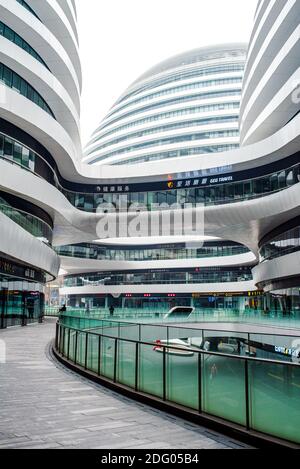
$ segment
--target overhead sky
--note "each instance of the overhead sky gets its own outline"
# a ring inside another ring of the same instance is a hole
[[[83,78],[82,111],[81,119],[83,144],[86,144],[91,134],[114,103],[127,87],[148,69],[173,55],[198,47],[226,42],[249,42],[257,0],[117,0],[77,0],[78,22]]]

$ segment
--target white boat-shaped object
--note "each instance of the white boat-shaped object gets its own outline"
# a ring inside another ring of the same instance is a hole
[[[174,339],[169,341],[165,340],[158,340],[154,343],[156,344],[153,349],[155,351],[161,353],[163,353],[165,348],[166,353],[171,355],[184,356],[193,356],[194,352],[191,350],[189,345],[184,341],[180,339]]]

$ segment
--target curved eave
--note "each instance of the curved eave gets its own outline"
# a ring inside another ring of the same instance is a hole
[[[79,114],[80,110],[80,93],[81,89],[78,77],[74,67],[67,52],[62,45],[52,33],[45,25],[19,4],[15,1],[9,0],[0,0],[0,14],[1,20],[28,42],[33,48],[43,59],[53,74],[61,83],[70,95]]]
[[[0,36],[0,61],[22,77],[40,94],[51,109],[57,121],[69,134],[74,141],[76,145],[81,146],[80,133],[79,116],[73,102],[67,92],[60,83],[43,65],[17,46],[4,38]]]
[[[80,91],[82,90],[82,73],[78,46],[76,38],[71,26],[64,12],[56,0],[33,0],[27,0],[28,3],[36,13],[41,20],[60,42],[67,52],[73,64],[79,81]]]
[[[28,265],[39,269],[49,274],[50,277],[57,278],[60,266],[60,259],[52,249],[34,237],[10,219],[0,212],[0,223],[1,227],[0,246],[0,251],[11,257]]]
[[[147,284],[143,285],[130,285],[108,286],[102,285],[95,287],[91,286],[62,288],[59,290],[61,296],[68,295],[107,294],[116,295],[132,293],[132,294],[145,293],[145,291],[150,294],[153,293],[159,294],[168,293],[181,293],[183,292],[189,294],[196,293],[205,293],[210,294],[220,292],[226,293],[256,291],[257,289],[253,281],[245,281],[243,282],[233,282],[198,284],[163,284],[151,285]]]

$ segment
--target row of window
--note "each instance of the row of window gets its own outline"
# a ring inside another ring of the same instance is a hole
[[[296,227],[283,233],[270,241],[260,249],[260,258],[261,262],[268,260],[270,260],[286,255],[299,251],[300,251],[300,227]]]
[[[36,154],[31,150],[12,139],[1,134],[0,135],[0,157],[4,157],[7,159],[11,160],[15,163],[20,165],[33,172],[35,171]]]
[[[43,60],[37,52],[24,40],[16,33],[10,28],[2,22],[0,20],[0,35],[4,37],[18,46],[24,50],[47,68],[48,68],[44,61]]]
[[[175,130],[178,129],[216,124],[238,122],[239,118],[238,114],[235,115],[225,116],[218,116],[207,118],[172,123],[164,126],[152,127],[151,128],[128,134],[128,133],[118,138],[111,140],[104,144],[87,152],[87,156],[96,150],[100,150],[114,144],[114,145],[126,140],[130,139],[139,138],[147,135]],[[120,131],[124,129],[121,126],[120,128],[114,129],[99,136],[92,140],[89,144],[89,146],[98,141],[98,140]]]
[[[129,159],[114,163],[115,162],[109,163],[112,165],[132,165],[137,163],[141,163],[161,160],[162,159],[174,158],[188,156],[204,154],[221,152],[233,150],[239,148],[239,144],[224,144],[222,145],[204,145],[200,147],[188,149],[182,149],[180,150],[147,155],[141,157]],[[99,161],[98,159],[92,163]]]
[[[195,272],[178,272],[172,271],[166,272],[126,273],[106,274],[105,272],[100,274],[83,274],[77,277],[65,277],[64,282],[64,287],[74,287],[106,285],[129,285],[152,284],[170,284],[219,283],[249,281],[253,279],[250,268],[242,268],[233,270],[209,270],[202,268]]]
[[[229,130],[215,131],[208,131],[200,133],[195,133],[188,135],[184,134],[176,137],[169,137],[157,140],[153,140],[146,142],[141,143],[122,148],[99,157],[95,160],[93,160],[93,163],[98,162],[113,156],[149,148],[159,146],[166,145],[170,145],[178,143],[196,141],[212,139],[217,139],[233,137],[239,137],[239,131],[235,129],[227,129]],[[163,151],[160,155],[160,159],[165,158]]]
[[[300,164],[287,169],[254,179],[239,182],[235,182],[200,188],[194,188],[190,187],[163,191],[141,192],[130,192],[126,194],[127,198],[128,208],[132,204],[140,203],[149,210],[158,210],[151,204],[193,204],[216,205],[260,197],[289,187],[300,182]],[[100,204],[112,204],[117,205],[120,201],[120,197],[124,198],[124,194],[112,193],[80,193],[67,190],[60,186],[55,172],[40,156],[14,140],[5,136],[0,133],[0,157],[13,162],[38,175],[56,187],[65,195],[72,205],[81,210],[89,212],[95,212]]]
[[[185,108],[174,111],[170,111],[145,117],[146,118],[136,120],[115,128],[108,132],[112,133],[117,132],[133,127],[153,122],[160,120],[173,118],[190,114],[201,113],[226,110],[239,109],[240,107],[240,102],[229,102],[225,103],[213,104],[208,105],[196,106]]]
[[[51,245],[52,241],[53,231],[50,226],[40,219],[34,216],[16,208],[9,205],[7,201],[0,197],[0,211],[14,222],[20,226],[29,233],[47,244]]]
[[[15,91],[26,97],[28,99],[41,108],[54,118],[55,117],[52,111],[45,101],[37,91],[26,81],[19,75],[6,66],[0,62],[0,82],[2,82],[7,86],[11,88]]]
[[[148,210],[157,209],[151,205],[160,204],[166,204],[170,205],[177,204],[184,206],[184,204],[203,204],[207,206],[212,205],[217,205],[256,198],[284,189],[299,182],[300,180],[300,164],[295,167],[266,176],[251,180],[213,186],[202,188],[188,188],[166,191],[131,193],[127,194],[128,200],[128,208],[132,204],[138,203],[148,208]],[[84,211],[96,211],[97,207],[102,204],[115,205],[119,204],[121,194],[81,194],[64,191],[64,193],[72,205]]]
[[[173,72],[165,77],[161,78],[161,77],[146,84],[131,92],[127,93],[118,100],[115,105],[116,105],[123,101],[144,91],[175,82],[195,77],[200,77],[207,76],[224,73],[228,73],[242,71],[244,70],[244,64],[238,63],[231,63],[233,64],[218,65],[210,67],[206,66],[204,67],[200,64],[196,69],[190,70],[181,70],[180,72],[176,73]]]
[[[228,245],[204,246],[196,249],[178,248],[156,248],[127,250],[123,249],[112,249],[95,245],[72,245],[68,246],[63,246],[56,249],[57,253],[62,256],[99,260],[126,261],[141,261],[164,260],[192,259],[212,257],[219,257],[230,256],[247,253],[248,251],[247,247],[236,245]]]
[[[139,108],[123,114],[108,122],[105,120],[104,128],[119,121],[129,117],[135,115],[151,111],[155,109],[191,101],[200,100],[219,98],[233,96],[241,96],[241,89],[238,90],[230,90],[200,94],[190,95],[178,98],[174,98],[169,100],[163,101]]]
[[[109,113],[106,117],[107,118],[116,113],[124,109],[129,106],[148,101],[150,101],[161,96],[164,96],[177,93],[183,91],[191,90],[196,89],[208,87],[224,85],[238,83],[242,83],[242,77],[230,77],[228,78],[218,79],[195,82],[167,89],[148,95],[138,98],[115,109]]]

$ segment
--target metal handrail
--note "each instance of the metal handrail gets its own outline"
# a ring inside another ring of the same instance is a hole
[[[222,353],[220,352],[213,352],[202,350],[196,348],[190,350],[203,355],[215,356],[233,359],[239,359],[248,361],[252,361],[266,363],[270,363],[282,365],[286,365],[294,367],[300,367],[300,363],[285,362],[277,360],[259,358],[255,357],[248,357],[240,355]],[[153,342],[147,342],[140,340],[129,339],[107,335],[102,333],[97,334],[96,332],[91,332],[91,330],[81,330],[70,327],[59,323],[59,320],[58,323],[63,329],[69,329],[74,332],[77,332],[85,334],[89,334],[98,337],[106,338],[114,340],[118,340],[130,343],[143,345],[147,346],[151,346],[155,345],[155,341]],[[186,351],[186,348],[178,346],[159,344],[159,348],[177,350]],[[237,332],[235,331],[225,331],[228,332]]]

